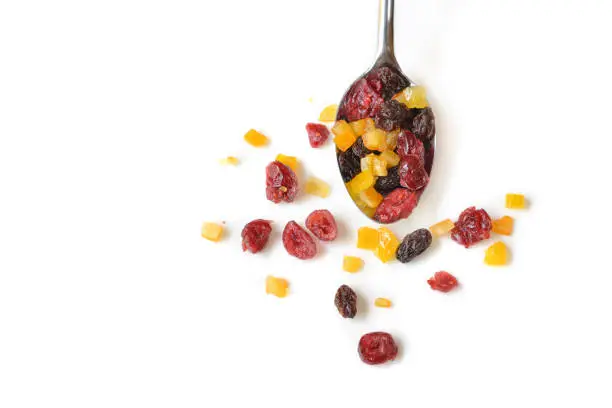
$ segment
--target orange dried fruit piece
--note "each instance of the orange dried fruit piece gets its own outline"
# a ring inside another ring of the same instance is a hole
[[[361,159],[360,163],[362,171],[369,170],[373,173],[374,176],[387,176],[387,163],[377,155],[371,153]]]
[[[335,136],[334,138],[334,142],[339,149],[344,152],[354,144],[357,138],[351,126],[344,120],[341,120],[336,122],[332,128],[332,132]]]
[[[384,264],[396,257],[396,251],[400,243],[400,242],[394,234],[394,233],[387,228],[383,227],[378,229],[378,244],[374,251],[375,256],[379,258]]]
[[[388,308],[392,306],[392,302],[388,299],[384,298],[376,298],[374,302],[375,306],[384,308]]]
[[[285,154],[278,154],[275,160],[280,162],[291,168],[294,172],[296,172],[298,167],[298,161],[296,157],[284,155]]]
[[[374,185],[375,180],[373,175],[370,170],[365,170],[360,173],[356,176],[348,183],[348,187],[351,192],[356,195]]]
[[[386,167],[389,168],[394,167],[398,165],[400,161],[400,156],[391,150],[385,150],[378,156],[380,160],[384,160],[386,164]]]
[[[354,121],[349,123],[352,129],[356,136],[362,136],[365,132],[366,131],[367,119],[359,119],[361,120]]]
[[[448,234],[455,226],[451,219],[447,219],[430,226],[429,229],[433,236],[439,237],[443,235]]]
[[[220,160],[220,163],[223,165],[234,165],[234,166],[239,164],[239,159],[235,157],[231,156],[229,156],[225,158]]]
[[[338,105],[336,104],[331,104],[333,105],[329,105],[322,110],[319,117],[319,121],[324,122],[333,122],[335,121],[338,109]]]
[[[321,180],[314,177],[311,177],[307,179],[305,187],[305,192],[308,194],[315,195],[324,198],[328,197],[330,193],[330,186],[325,182]]]
[[[267,276],[266,281],[266,293],[274,295],[280,298],[287,297],[289,284],[287,280],[282,278],[278,278],[271,276]]]
[[[506,194],[506,208],[511,209],[525,209],[526,207],[525,199],[524,195],[520,194],[517,194],[510,193]]]
[[[503,242],[499,241],[493,244],[486,249],[484,262],[488,265],[493,266],[502,266],[507,264],[508,258],[508,250],[506,245]]]
[[[215,223],[204,222],[201,229],[201,233],[202,237],[210,241],[217,242],[220,240],[223,232],[223,226]]]
[[[369,250],[375,250],[378,245],[378,237],[379,233],[376,229],[368,227],[360,227],[358,230],[357,248]]]
[[[426,89],[422,86],[413,86],[404,89],[392,98],[403,104],[408,108],[425,108],[429,105],[426,96]]]
[[[373,187],[369,187],[369,188],[361,192],[360,195],[361,200],[370,208],[375,208],[383,201],[383,196],[377,191]]]
[[[244,140],[251,145],[255,147],[261,147],[266,145],[269,143],[269,139],[266,136],[259,132],[253,129],[250,129],[244,136]]]
[[[372,219],[374,216],[376,212],[376,208],[373,208],[366,206],[362,207],[360,207],[361,210],[367,217]]]
[[[361,258],[352,256],[344,256],[343,261],[343,270],[347,272],[354,273],[355,273],[361,270],[363,266],[363,261]]]
[[[397,129],[395,130],[390,132],[386,134],[387,149],[391,151],[395,150],[396,146],[397,148],[398,139],[400,131],[401,130]]]
[[[502,235],[511,235],[513,231],[513,225],[514,221],[512,217],[508,216],[504,216],[499,219],[492,221],[492,232]]]
[[[385,131],[380,129],[375,128],[371,130],[366,131],[362,137],[364,144],[368,149],[372,150],[383,151],[387,149],[387,135]]]

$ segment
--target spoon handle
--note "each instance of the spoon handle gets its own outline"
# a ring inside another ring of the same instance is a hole
[[[378,41],[377,60],[375,65],[386,63],[398,66],[394,53],[394,0],[379,0],[379,22]]]

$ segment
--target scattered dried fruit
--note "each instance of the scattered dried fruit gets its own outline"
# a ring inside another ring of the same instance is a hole
[[[415,155],[408,155],[403,157],[399,166],[399,171],[400,185],[412,191],[422,190],[429,182],[429,176],[425,169],[422,161]]]
[[[334,142],[339,150],[346,151],[355,143],[357,138],[351,126],[344,120],[341,120],[336,122],[332,128],[332,131],[335,135]]]
[[[244,140],[251,145],[255,147],[261,147],[266,145],[269,143],[269,139],[266,136],[259,132],[253,129],[250,129],[244,136]]]
[[[455,222],[455,226],[451,231],[451,237],[453,240],[467,248],[481,241],[489,238],[492,227],[492,223],[490,217],[484,209],[475,210],[477,209],[474,207],[469,207],[461,213],[457,222]]]
[[[512,217],[508,216],[504,216],[499,219],[492,221],[492,232],[502,235],[511,235],[513,231],[513,227],[514,221]]]
[[[239,159],[236,159],[238,158],[231,156],[229,156],[225,158],[220,160],[220,164],[225,165],[232,165],[234,166],[239,164]]]
[[[319,117],[319,121],[324,122],[331,122],[335,121],[338,109],[338,105],[334,104],[333,104],[324,108],[321,112]]]
[[[282,200],[289,203],[294,201],[298,191],[298,183],[297,178],[293,170],[284,164],[278,161],[273,161],[266,168],[266,195],[267,199],[275,203],[280,203]]]
[[[429,228],[433,236],[439,237],[449,233],[455,226],[453,222],[449,219],[447,219],[430,226]]]
[[[363,266],[363,260],[360,258],[352,256],[344,256],[343,261],[343,270],[347,272],[354,273],[355,273],[361,270]]]
[[[445,271],[435,272],[434,276],[427,281],[431,288],[431,289],[440,291],[445,293],[450,291],[459,285],[457,280],[454,276],[449,273]]]
[[[298,167],[298,161],[296,157],[284,155],[285,154],[278,154],[276,158],[276,161],[280,162],[291,168],[294,172],[296,172]]]
[[[432,242],[432,237],[431,232],[427,229],[418,229],[405,237],[397,249],[396,256],[399,261],[403,263],[407,263],[423,253],[429,248]]]
[[[371,365],[381,364],[396,359],[398,352],[398,348],[393,338],[389,333],[383,332],[371,332],[362,336],[359,342],[358,349],[359,356],[364,363]]]
[[[374,255],[380,259],[384,264],[395,258],[396,252],[400,242],[397,238],[392,231],[384,227],[378,229],[378,244],[374,251]]]
[[[357,248],[369,250],[375,250],[378,245],[378,239],[379,237],[378,232],[376,229],[368,227],[362,227],[358,229]]]
[[[329,130],[326,125],[311,123],[306,124],[306,129],[311,147],[316,148],[320,147],[325,144],[328,139],[330,134]]]
[[[334,303],[340,314],[344,318],[354,318],[357,312],[357,295],[350,287],[346,285],[341,285],[338,289],[335,296]]]
[[[223,232],[223,227],[218,224],[207,222],[202,224],[201,233],[202,237],[210,241],[217,242],[220,240]]]
[[[506,245],[503,242],[499,241],[493,244],[486,250],[485,254],[485,258],[484,263],[490,266],[502,266],[507,264],[508,260],[508,250]]]
[[[526,204],[524,195],[520,194],[516,194],[508,193],[506,196],[506,208],[511,209],[524,209],[526,208]]]
[[[266,293],[274,295],[280,298],[282,298],[287,296],[289,284],[287,280],[282,278],[278,278],[271,276],[267,276],[266,281]]]
[[[317,253],[317,248],[314,239],[301,227],[294,221],[289,221],[285,227],[282,234],[282,238],[283,244],[288,253],[296,258],[304,260],[313,258]]]
[[[324,198],[328,197],[330,193],[330,186],[323,181],[314,177],[309,177],[306,182],[305,187],[305,191],[306,193]]]
[[[418,203],[420,192],[412,192],[403,188],[397,188],[386,196],[378,207],[374,216],[374,219],[381,223],[385,224],[392,223],[400,219],[408,217],[412,212]]]
[[[329,210],[315,210],[306,218],[306,226],[311,232],[314,235],[319,239],[323,241],[332,241],[337,238],[338,228],[335,219]]]
[[[271,221],[261,219],[257,219],[246,224],[241,233],[242,241],[242,247],[243,251],[249,251],[252,253],[260,252],[266,245],[272,230]]]
[[[388,299],[384,298],[376,298],[374,303],[376,307],[388,308],[392,306],[392,302]]]

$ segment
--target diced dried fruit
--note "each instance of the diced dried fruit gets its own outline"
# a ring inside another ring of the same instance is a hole
[[[383,151],[387,149],[387,145],[386,141],[387,133],[380,129],[375,129],[368,131],[362,136],[364,144],[368,149],[372,150]]]
[[[398,353],[398,347],[390,334],[385,332],[371,332],[362,336],[359,342],[358,349],[359,356],[364,363],[371,365],[375,365],[382,364],[395,359]]]
[[[366,80],[363,78],[353,84],[343,99],[343,101],[339,109],[338,117],[352,122],[357,120],[374,116],[380,107],[384,99],[372,89]]]
[[[257,219],[246,224],[241,233],[242,241],[242,247],[243,251],[249,251],[253,253],[256,253],[262,250],[266,245],[272,230],[271,222],[267,220]]]
[[[354,154],[352,149],[350,149],[345,152],[338,152],[337,157],[338,164],[343,181],[347,183],[352,180],[355,176],[361,172],[360,163],[360,158]]]
[[[309,123],[306,125],[306,129],[311,147],[316,148],[320,147],[325,144],[328,139],[330,134],[329,129],[325,125],[313,123]]]
[[[382,66],[374,70],[373,70],[367,75],[366,79],[371,88],[386,100],[391,98],[395,94],[401,90],[409,86],[410,84],[407,78],[394,68],[389,66]]]
[[[280,298],[287,296],[289,284],[287,280],[282,278],[278,278],[271,276],[267,276],[266,281],[266,293],[274,295]]]
[[[394,234],[388,229],[383,227],[378,230],[379,233],[378,238],[378,244],[374,251],[375,256],[379,258],[384,264],[391,260],[395,258],[396,252],[400,242]]]
[[[400,133],[398,137],[397,148],[397,153],[402,159],[410,155],[416,155],[423,164],[425,163],[425,149],[423,143],[412,133],[405,130]]]
[[[374,217],[378,222],[386,224],[391,223],[409,216],[417,205],[420,196],[420,192],[412,192],[403,188],[398,188],[387,195],[377,208]]]
[[[326,107],[322,110],[319,117],[319,121],[324,122],[333,122],[335,121],[338,109],[338,105],[334,104]]]
[[[367,124],[367,119],[359,119],[361,120],[350,122],[349,124],[352,128],[356,136],[361,136],[365,133]]]
[[[266,145],[269,143],[269,139],[266,136],[259,132],[253,129],[250,129],[244,136],[244,140],[248,143],[255,147],[261,147]]]
[[[282,200],[289,203],[294,201],[298,191],[298,183],[297,178],[293,170],[284,164],[278,161],[273,161],[266,168],[266,195],[267,199],[275,203],[280,203]]]
[[[405,237],[397,249],[396,256],[399,261],[403,263],[407,263],[423,253],[429,248],[432,242],[432,237],[431,232],[427,229],[418,229]]]
[[[366,189],[370,187],[374,184],[374,178],[372,172],[368,170],[363,171],[356,176],[348,183],[348,187],[353,193],[357,194]]]
[[[506,208],[511,209],[524,209],[526,208],[525,199],[524,195],[520,194],[516,194],[508,193],[506,196]]]
[[[361,211],[369,218],[373,218],[376,210],[376,208],[373,208],[366,206],[362,207],[360,207]]]
[[[449,292],[458,285],[458,281],[454,276],[449,273],[445,271],[439,271],[434,274],[434,276],[427,281],[431,288],[431,289],[436,290],[443,292]]]
[[[475,210],[477,209],[474,207],[469,207],[461,213],[457,222],[455,222],[455,226],[451,231],[451,238],[458,243],[468,248],[476,243],[489,238],[492,227],[492,223],[490,217],[484,209]]]
[[[330,186],[323,181],[314,177],[311,177],[307,179],[305,187],[305,192],[308,194],[315,195],[324,198],[328,197],[330,193]]]
[[[392,306],[392,302],[388,299],[384,298],[376,298],[374,302],[375,306],[384,308],[388,308]]]
[[[341,120],[336,122],[332,128],[332,132],[335,134],[334,141],[339,150],[343,151],[343,152],[350,148],[355,142],[357,138],[350,125],[344,120]]]
[[[223,231],[223,227],[218,224],[207,222],[202,224],[201,233],[202,237],[206,239],[214,242],[218,242],[221,238]]]
[[[453,222],[449,219],[447,219],[430,226],[429,228],[433,236],[439,237],[449,233],[455,226]]]
[[[379,234],[377,230],[373,228],[367,227],[360,227],[358,230],[357,248],[369,250],[375,250],[378,245],[379,238]]]
[[[428,105],[425,88],[421,86],[412,86],[403,90],[401,94],[397,94],[393,97],[400,102],[405,104],[409,108],[426,108]]]
[[[380,109],[374,118],[376,127],[380,129],[383,129],[389,132],[400,127],[401,124],[408,120],[410,114],[404,105],[394,100],[388,100],[383,103]]]
[[[387,150],[392,151],[396,149],[398,142],[398,138],[400,133],[400,129],[397,129],[387,133],[386,139],[387,145]]]
[[[283,244],[288,253],[296,258],[304,260],[313,258],[317,253],[317,248],[314,239],[301,227],[294,221],[289,221],[285,227],[282,234],[282,238]]]
[[[220,163],[223,165],[234,165],[234,166],[239,164],[239,159],[236,159],[238,158],[231,156],[229,156],[225,158],[220,160]]]
[[[513,231],[513,227],[514,221],[512,217],[507,216],[503,216],[502,218],[492,221],[492,232],[502,235],[511,235]]]
[[[383,196],[374,189],[374,187],[369,187],[369,188],[361,192],[360,195],[361,200],[370,208],[375,208],[383,201]]]
[[[357,295],[350,287],[346,285],[341,285],[338,289],[335,296],[334,303],[340,314],[344,318],[354,318],[357,312]]]
[[[410,190],[415,191],[423,189],[429,183],[429,176],[425,170],[423,164],[416,155],[409,155],[402,158],[399,167],[399,172],[400,184]]]
[[[379,177],[376,181],[374,186],[376,190],[384,196],[388,195],[390,193],[400,187],[399,166],[396,166],[388,169],[388,173],[386,177]]]
[[[347,272],[353,273],[357,272],[361,270],[363,266],[363,260],[360,258],[352,256],[344,256],[343,261],[343,270]]]
[[[400,161],[400,156],[391,150],[386,150],[380,154],[379,159],[384,160],[388,168],[394,167],[398,165]]]
[[[508,260],[508,250],[506,245],[503,242],[499,241],[493,244],[486,250],[484,263],[491,266],[502,266],[507,264]]]
[[[276,161],[278,161],[284,164],[289,167],[295,172],[297,171],[298,163],[298,161],[296,157],[284,155],[285,154],[278,154],[276,158]]]
[[[424,142],[432,140],[435,135],[435,118],[432,109],[428,107],[416,115],[412,121],[411,129],[414,135],[419,139]]]
[[[363,139],[362,137],[359,137],[356,141],[351,148],[351,149],[355,156],[359,157],[357,158],[362,158],[368,155],[373,153],[372,151],[367,148],[364,144]]]
[[[338,229],[334,216],[327,210],[315,210],[306,218],[306,226],[311,232],[314,235],[319,239],[323,241],[333,241],[337,236]]]
[[[373,154],[370,154],[365,157],[361,159],[361,170],[363,171],[368,170],[372,172],[374,176],[387,176],[387,163],[377,155]]]

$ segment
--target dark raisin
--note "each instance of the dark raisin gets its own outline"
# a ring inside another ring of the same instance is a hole
[[[481,241],[490,237],[490,232],[492,228],[492,222],[490,217],[484,209],[477,209],[474,207],[469,207],[460,214],[459,218],[455,223],[455,227],[450,231],[451,237],[453,240],[467,248]]]
[[[416,138],[414,134],[409,131],[404,130],[398,134],[397,150],[397,154],[401,157],[405,157],[409,155],[416,155],[424,164],[425,156],[425,150],[423,142]]]
[[[397,188],[400,187],[399,166],[396,166],[389,169],[388,170],[387,176],[378,177],[376,181],[374,186],[377,191],[384,196],[388,195],[390,193]]]
[[[354,318],[357,312],[357,295],[350,287],[346,285],[341,285],[338,289],[336,293],[334,303],[339,312],[342,317],[347,318]]]
[[[397,93],[410,85],[410,83],[406,77],[397,70],[388,66],[382,66],[372,71],[367,75],[366,79],[371,88],[386,100],[390,99]]]
[[[362,136],[361,138],[360,136],[352,146],[351,148],[353,152],[353,154],[357,157],[362,158],[372,153],[372,150],[368,149],[364,144]]]
[[[379,109],[383,101],[383,98],[375,92],[364,78],[362,78],[354,83],[344,97],[338,111],[337,118],[346,120],[350,122],[369,117],[373,117]]]
[[[313,123],[309,123],[306,125],[306,129],[311,147],[316,148],[321,147],[327,140],[330,134],[329,129],[325,125]]]
[[[285,227],[282,234],[282,238],[283,244],[288,253],[296,258],[304,260],[313,258],[317,253],[317,248],[314,239],[301,227],[294,221],[289,221]]]
[[[399,246],[396,252],[396,258],[403,263],[407,263],[423,253],[429,248],[432,242],[432,233],[427,229],[418,229],[405,237]]]
[[[360,158],[356,156],[350,148],[346,152],[337,151],[337,158],[338,164],[343,181],[346,183],[352,180],[355,176],[361,172]]]
[[[377,208],[373,218],[380,223],[386,224],[394,222],[400,219],[407,218],[412,212],[418,203],[421,193],[420,191],[416,192],[412,192],[403,188],[398,188],[386,196]]]
[[[434,274],[434,276],[427,281],[431,288],[431,289],[436,290],[443,292],[449,292],[458,285],[458,281],[454,276],[449,273],[445,271],[439,271]]]
[[[399,172],[400,184],[404,187],[412,191],[422,190],[429,182],[429,176],[425,169],[424,164],[417,155],[408,155],[403,157],[399,166]]]
[[[418,115],[416,115],[412,121],[412,125],[411,129],[415,136],[424,142],[428,142],[432,140],[435,135],[435,118],[432,110],[429,106],[421,111]]]
[[[272,231],[271,222],[267,220],[258,219],[248,223],[243,229],[241,234],[242,240],[242,247],[243,251],[249,251],[253,253],[257,253],[263,249],[267,243],[271,232]]]
[[[358,349],[359,356],[364,363],[371,365],[381,364],[396,359],[398,352],[398,347],[390,334],[385,332],[371,332],[362,336],[359,342]]]
[[[389,100],[384,102],[374,119],[376,127],[387,131],[391,131],[399,127],[403,123],[407,121],[409,113],[407,108],[402,104],[395,100]]]
[[[327,210],[315,210],[306,218],[306,226],[310,232],[322,241],[333,241],[337,236],[338,229],[334,216]]]
[[[266,195],[267,199],[275,203],[279,203],[282,201],[289,202],[293,202],[298,192],[298,180],[292,169],[278,161],[273,161],[266,168]]]

